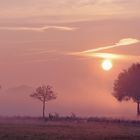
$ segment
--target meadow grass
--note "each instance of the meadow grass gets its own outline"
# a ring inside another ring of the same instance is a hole
[[[38,122],[37,123],[35,122],[29,123],[22,120],[18,122],[15,123],[11,121],[4,122],[0,124],[0,140],[140,140],[140,125],[138,122],[128,121],[122,121],[110,120],[112,121],[101,119],[95,119],[91,120],[91,119],[88,121],[76,121],[68,121],[70,120],[62,121],[47,121],[45,122],[41,120],[34,120]]]

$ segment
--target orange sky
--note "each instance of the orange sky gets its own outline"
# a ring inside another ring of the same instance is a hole
[[[9,101],[8,105],[4,99],[4,92],[7,88],[19,86],[24,84],[34,87],[43,84],[49,84],[53,85],[58,93],[58,99],[49,103],[48,112],[60,112],[60,114],[67,114],[71,112],[74,112],[79,115],[101,115],[118,114],[122,115],[127,114],[135,114],[135,104],[131,103],[118,103],[111,94],[114,80],[122,69],[128,68],[133,62],[140,62],[139,54],[140,55],[139,41],[140,39],[140,31],[139,27],[140,23],[140,12],[139,10],[140,0],[79,0],[78,1],[72,0],[21,0],[5,0],[0,2],[0,63],[1,67],[0,72],[0,82],[3,87],[3,90],[0,101],[1,114],[4,115],[40,115],[40,110],[39,102],[29,99],[28,103],[20,97],[15,97],[17,104],[12,104],[10,100],[12,94],[8,94]],[[125,56],[125,58],[117,59],[113,59],[113,69],[107,72],[102,70],[101,65],[103,58],[77,55],[71,55],[71,53],[77,53],[115,45],[116,47],[100,50],[95,53],[113,53],[113,54]],[[135,43],[129,42],[128,44],[120,45],[120,41],[124,39],[137,40]],[[15,108],[17,105],[21,105],[22,109]],[[28,104],[30,108],[26,110]],[[36,109],[34,111],[33,109],[35,105]]]

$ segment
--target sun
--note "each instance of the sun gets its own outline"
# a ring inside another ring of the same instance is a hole
[[[111,61],[111,60],[106,59],[104,60],[103,60],[102,64],[102,68],[106,71],[108,71],[112,69],[113,65]]]

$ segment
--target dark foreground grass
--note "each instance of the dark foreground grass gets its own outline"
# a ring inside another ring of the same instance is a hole
[[[22,123],[18,124],[10,123],[12,124],[1,123],[0,126],[0,140],[140,140],[140,125],[138,124],[128,123],[120,122],[122,123],[110,122],[71,122],[65,121],[67,122],[52,122],[33,124],[27,124]]]

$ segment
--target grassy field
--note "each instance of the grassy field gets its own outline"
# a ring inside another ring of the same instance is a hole
[[[7,121],[0,124],[0,140],[140,140],[140,124],[136,122],[124,122],[104,121],[88,121],[90,122],[84,121],[79,122],[75,121],[60,121],[33,123],[29,123],[22,121],[19,123],[14,123]]]

